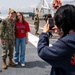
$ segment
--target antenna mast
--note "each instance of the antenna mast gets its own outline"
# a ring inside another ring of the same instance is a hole
[[[44,9],[48,10],[48,13],[50,13],[50,7],[47,2],[47,0],[40,0],[40,2],[39,3],[35,9],[35,13],[38,13],[40,15],[44,15]]]

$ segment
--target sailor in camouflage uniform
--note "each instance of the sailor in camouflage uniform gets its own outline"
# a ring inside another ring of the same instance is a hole
[[[37,13],[34,18],[34,22],[35,28],[35,35],[36,35],[40,34],[38,33],[39,27],[39,18]]]
[[[3,19],[1,26],[2,24],[1,29],[1,36],[2,50],[3,48],[2,55],[2,60],[3,60],[2,64],[2,68],[5,69],[7,68],[6,59],[8,54],[9,58],[8,63],[10,66],[16,66],[12,60],[13,56],[14,45],[15,37],[15,26],[13,18],[14,18],[14,10],[10,10],[8,14],[8,16],[4,21]]]

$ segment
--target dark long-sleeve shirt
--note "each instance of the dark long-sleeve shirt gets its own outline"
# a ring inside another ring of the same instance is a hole
[[[38,54],[40,57],[51,65],[52,65],[52,67],[51,74],[49,75],[75,75],[75,34],[69,34],[66,36],[62,38],[61,38],[53,44],[51,44],[53,45],[49,47],[49,43],[48,34],[44,33],[41,33],[39,37],[39,40],[37,48],[38,52]]]

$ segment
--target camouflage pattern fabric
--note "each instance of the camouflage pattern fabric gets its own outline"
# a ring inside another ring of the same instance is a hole
[[[1,39],[6,40],[10,39],[14,39],[15,37],[14,32],[15,34],[15,28],[14,21],[13,20],[9,20],[7,17],[7,19],[2,21],[1,26]]]
[[[2,45],[3,50],[2,53],[2,59],[6,59],[8,54],[9,58],[13,58],[13,56],[14,44],[13,40],[4,40],[4,43]]]
[[[10,59],[11,58],[13,57],[14,44],[15,38],[15,26],[14,21],[7,18],[6,19],[2,21],[1,26],[1,36],[0,34],[1,40],[5,40],[4,41],[2,44],[3,51],[2,52],[2,58],[5,59],[6,59],[8,50],[10,52],[8,54]]]
[[[35,16],[34,19],[35,31],[36,32],[38,32],[39,28],[39,17],[37,16]]]

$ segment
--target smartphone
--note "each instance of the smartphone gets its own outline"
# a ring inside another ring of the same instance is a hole
[[[54,20],[52,18],[48,18],[47,22],[50,26],[50,29],[51,31],[54,26]]]

